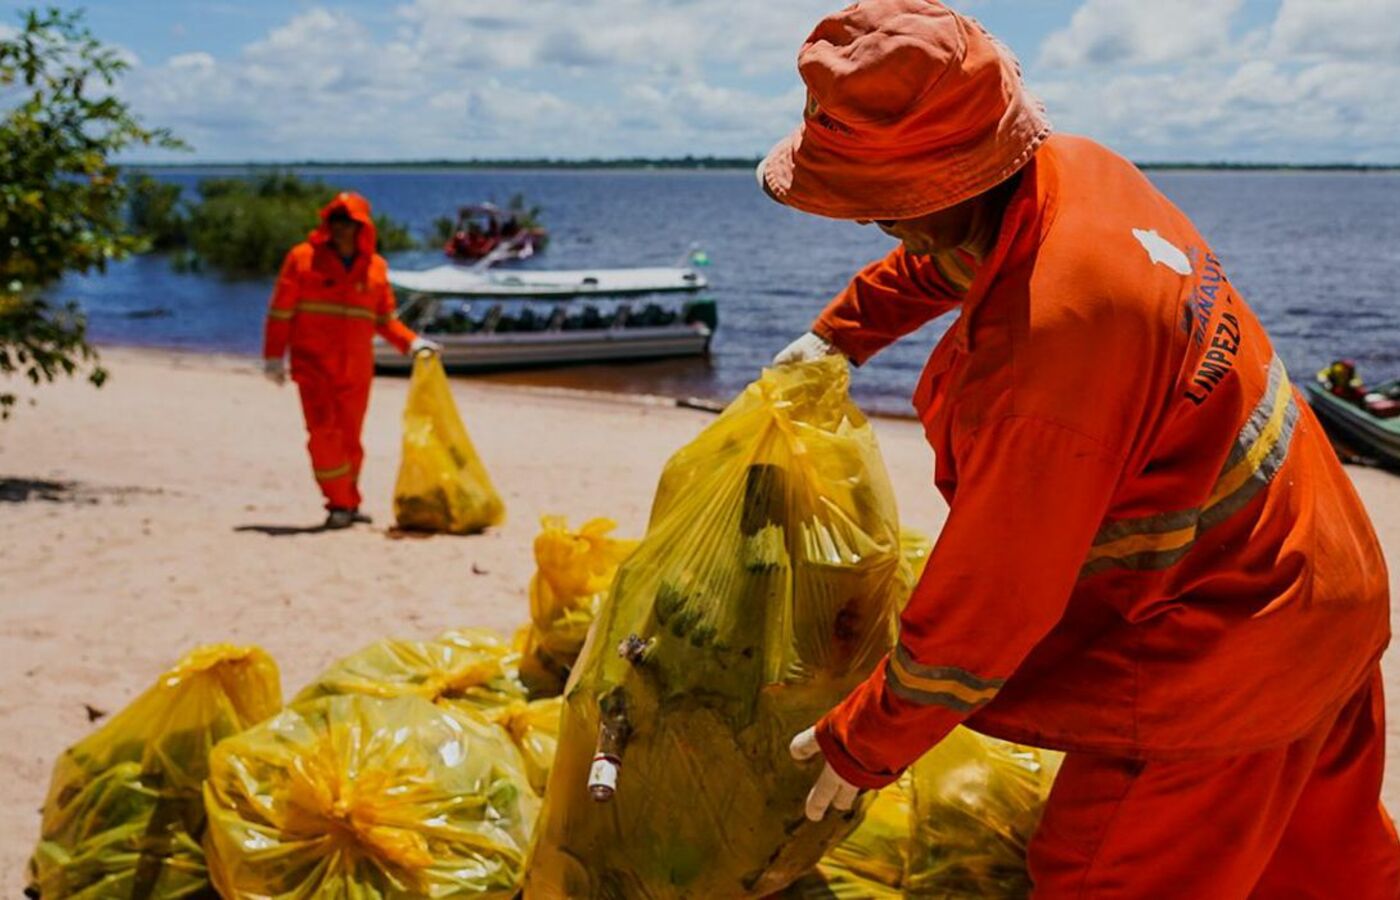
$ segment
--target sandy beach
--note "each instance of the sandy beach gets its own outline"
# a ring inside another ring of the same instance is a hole
[[[73,381],[41,389],[0,428],[0,556],[0,797],[0,895],[18,896],[52,761],[90,728],[88,709],[115,712],[188,648],[207,642],[257,643],[277,658],[288,697],[332,660],[383,636],[426,636],[451,626],[484,625],[510,632],[527,617],[526,587],[533,568],[531,544],[541,514],[615,518],[622,536],[640,535],[664,459],[709,422],[709,416],[660,398],[595,394],[461,380],[453,382],[459,407],[509,509],[506,526],[478,537],[396,537],[388,530],[406,379],[379,379],[364,431],[368,456],[363,485],[375,526],[320,534],[320,501],[309,474],[296,392],[266,384],[247,359],[111,348],[103,353],[113,378],[101,391]],[[935,532],[946,510],[931,486],[931,456],[916,422],[885,419],[876,425],[907,525]],[[1376,522],[1390,560],[1400,560],[1400,477],[1355,467],[1350,470]],[[1388,657],[1392,743],[1387,805],[1398,813],[1400,662]]]

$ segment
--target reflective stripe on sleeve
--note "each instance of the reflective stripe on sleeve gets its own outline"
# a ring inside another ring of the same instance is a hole
[[[957,667],[933,667],[918,663],[901,643],[891,654],[886,671],[886,681],[892,692],[907,701],[921,705],[937,705],[962,713],[969,713],[990,701],[1004,684],[1004,679],[985,679]]]
[[[1102,526],[1079,576],[1083,578],[1111,570],[1161,570],[1176,564],[1192,550],[1200,536],[1241,509],[1272,481],[1286,459],[1300,412],[1297,397],[1281,361],[1276,356],[1270,364],[1268,384],[1261,400],[1250,413],[1204,506],[1112,522]]]

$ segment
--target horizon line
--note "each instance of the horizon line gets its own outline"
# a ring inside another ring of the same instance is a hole
[[[119,163],[122,167],[148,169],[242,168],[411,168],[510,169],[645,169],[649,168],[742,170],[755,168],[763,157],[686,155],[665,157],[607,157],[576,159],[549,157],[391,159],[369,160],[337,160],[315,159],[289,160],[137,161]],[[1217,160],[1206,162],[1147,160],[1133,163],[1143,170],[1183,169],[1208,170],[1386,171],[1400,170],[1400,163],[1326,162],[1289,163]]]

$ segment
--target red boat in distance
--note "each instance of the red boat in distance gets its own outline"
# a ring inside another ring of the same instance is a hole
[[[474,263],[489,257],[496,261],[526,259],[545,247],[548,239],[548,232],[535,221],[534,210],[527,210],[514,204],[509,209],[502,209],[492,203],[462,206],[444,246],[444,253],[455,262]]]

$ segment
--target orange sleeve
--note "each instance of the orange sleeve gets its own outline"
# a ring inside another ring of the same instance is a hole
[[[286,352],[291,330],[291,324],[298,301],[302,253],[299,247],[287,252],[272,294],[266,319],[263,349],[263,356],[267,359],[281,359]]]
[[[391,286],[386,278],[382,281],[383,286],[376,303],[376,332],[403,353],[407,353],[417,334],[401,322],[398,317],[395,297]]]
[[[981,428],[955,445],[959,482],[947,520],[921,579],[901,617],[899,643],[873,674],[817,725],[817,737],[829,763],[847,781],[869,790],[888,784],[957,725],[989,702],[1038,642],[1059,622],[1111,499],[1122,466],[1097,441],[1040,418],[1012,416]]]
[[[868,265],[831,301],[812,326],[812,331],[830,342],[856,364],[861,364],[894,341],[955,307],[966,290],[972,268],[971,257],[959,250],[933,258],[908,254],[902,244],[887,256]]]

